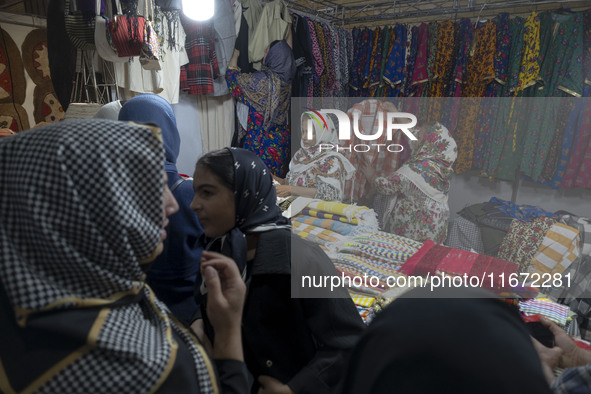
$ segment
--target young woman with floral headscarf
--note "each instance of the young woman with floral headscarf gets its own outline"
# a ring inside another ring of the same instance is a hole
[[[323,124],[314,121],[311,117],[312,112],[303,112],[302,117],[302,131],[301,148],[296,152],[289,165],[289,171],[285,179],[275,178],[281,184],[277,186],[277,196],[286,197],[291,195],[322,199],[328,201],[343,201],[344,197],[345,181],[352,178],[355,172],[355,167],[336,149],[339,144],[338,133],[331,118],[326,116]],[[308,137],[307,128],[307,122],[311,122],[314,133]]]
[[[449,215],[448,195],[451,177],[453,173],[453,164],[457,156],[457,147],[453,138],[445,127],[438,123],[412,130],[417,138],[410,158],[397,170],[388,177],[376,177],[374,169],[366,165],[361,169],[377,193],[391,196],[389,206],[384,215],[383,226],[386,231],[422,242],[429,238],[440,245],[446,240]]]

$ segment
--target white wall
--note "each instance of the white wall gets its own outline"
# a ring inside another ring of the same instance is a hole
[[[181,145],[178,159],[177,160],[177,168],[180,173],[192,176],[194,171],[195,165],[198,159],[203,153],[200,124],[197,101],[198,97],[195,95],[190,95],[181,91],[179,97],[179,103],[172,105],[174,111],[181,140]]]
[[[570,190],[564,189],[555,190],[537,183],[520,180],[515,193],[515,203],[533,205],[550,212],[564,210],[580,216],[591,217],[591,190],[578,188]],[[511,182],[499,181],[492,182],[475,174],[468,174],[454,175],[451,182],[449,197],[449,202],[451,217],[455,217],[460,210],[466,206],[488,201],[492,196],[511,201],[515,186]]]

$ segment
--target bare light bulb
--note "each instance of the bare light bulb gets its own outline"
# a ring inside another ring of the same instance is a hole
[[[192,20],[203,21],[210,19],[214,14],[214,0],[182,0],[182,10],[185,15]]]

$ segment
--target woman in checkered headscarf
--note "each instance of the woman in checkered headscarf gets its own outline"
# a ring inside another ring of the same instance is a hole
[[[177,211],[178,207],[167,186],[163,168],[164,158],[161,140],[157,130],[120,122],[96,120],[63,121],[0,140],[0,346],[0,391],[81,392],[218,392],[218,382],[210,359],[192,335],[172,318],[168,310],[145,284],[143,268],[161,252],[168,216]],[[239,325],[244,288],[233,262],[219,255],[205,254],[201,269],[214,297],[227,303],[227,307],[215,309],[225,327]],[[218,348],[216,355],[230,360],[217,367],[221,371],[233,371],[235,379],[245,378],[240,345],[233,348]],[[223,339],[240,343],[239,329]],[[225,287],[221,293],[220,276]],[[228,384],[223,374],[222,385]]]

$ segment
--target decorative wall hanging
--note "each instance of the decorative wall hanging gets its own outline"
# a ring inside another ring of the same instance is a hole
[[[0,104],[0,128],[8,128],[16,132],[29,129],[28,115],[26,111],[22,106],[18,104],[11,104]]]
[[[18,48],[11,36],[4,30],[0,28],[0,36],[3,40],[0,40],[0,103],[17,103],[22,105],[24,103],[26,86],[25,78],[21,56]]]
[[[36,86],[34,92],[34,119],[36,123],[43,122],[51,123],[60,121],[65,117],[65,113],[50,83]]]
[[[51,79],[47,46],[47,29],[37,29],[31,31],[26,37],[21,47],[24,67],[33,82],[37,85],[42,85],[46,83],[51,83]]]

